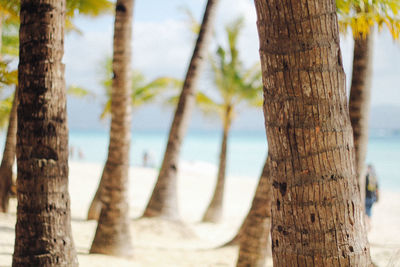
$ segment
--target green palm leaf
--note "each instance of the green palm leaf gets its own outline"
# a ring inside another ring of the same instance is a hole
[[[173,96],[178,95],[177,89],[182,86],[182,81],[178,79],[170,77],[160,77],[148,82],[146,78],[140,71],[134,70],[132,73],[132,90],[131,94],[132,102],[132,107],[137,108],[153,101],[157,98],[165,95],[163,93],[172,92]],[[100,81],[105,91],[106,99],[101,116],[101,120],[107,116],[111,113],[111,99],[112,73],[112,60],[109,58],[104,61],[103,66],[104,66],[101,71],[104,78]],[[165,102],[174,102],[173,97],[169,97]]]

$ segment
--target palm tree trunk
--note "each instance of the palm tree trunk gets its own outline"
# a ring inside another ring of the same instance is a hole
[[[255,0],[256,4],[264,89],[264,112],[271,164],[271,177],[273,188],[271,236],[274,266],[371,266],[370,251],[363,222],[363,213],[355,176],[353,137],[348,111],[344,74],[341,56],[335,0],[286,1],[274,0]]]
[[[271,224],[271,211],[272,191],[272,187],[270,179],[270,163],[267,159],[262,172],[250,210],[243,224],[244,226],[241,234],[240,232],[239,246],[240,244],[237,266],[248,266],[261,267],[265,266],[265,262],[268,251],[269,239]]]
[[[223,209],[223,202],[225,185],[226,167],[227,147],[228,135],[231,123],[230,115],[231,116],[232,109],[229,105],[225,113],[223,132],[221,147],[218,172],[217,181],[214,193],[210,203],[203,217],[202,222],[211,222],[216,223],[220,221],[222,217]]]
[[[96,222],[99,218],[102,207],[102,204],[100,195],[103,189],[105,183],[104,180],[105,169],[104,169],[101,177],[100,182],[98,186],[94,197],[93,198],[89,208],[87,216],[87,220],[96,220]]]
[[[354,39],[354,44],[353,67],[349,106],[351,124],[353,129],[354,142],[356,165],[356,172],[360,188],[362,203],[365,201],[365,184],[366,172],[365,163],[367,151],[368,139],[368,127],[370,104],[372,73],[373,41],[373,31],[364,38],[360,36]]]
[[[18,87],[16,87],[11,111],[7,131],[6,141],[3,153],[2,161],[0,167],[0,212],[7,212],[8,208],[10,192],[12,184],[12,168],[15,160],[15,156],[17,127],[17,99]]]
[[[177,175],[180,151],[182,142],[186,133],[191,113],[194,107],[197,83],[203,63],[207,53],[207,49],[212,33],[212,25],[214,21],[216,13],[216,7],[219,0],[208,0],[202,23],[196,44],[188,69],[177,107],[170,130],[168,141],[163,161],[157,181],[143,215],[145,217],[162,217],[172,219],[178,219],[177,186]]]
[[[70,200],[68,190],[68,134],[66,104],[66,95],[64,75],[65,66],[62,62],[63,52],[65,0],[56,1],[50,0],[35,1],[31,0],[21,0],[20,23],[20,36],[19,81],[18,104],[17,159],[18,166],[17,195],[18,202],[15,243],[12,266],[78,266],[71,230],[70,217]]]
[[[113,77],[111,103],[111,124],[108,157],[103,172],[104,186],[99,190],[102,190],[100,195],[102,203],[102,207],[95,236],[89,253],[96,253],[120,256],[132,256],[132,246],[129,225],[128,182],[131,117],[131,99],[130,95],[131,89],[131,70],[130,66],[131,56],[131,44],[133,12],[134,0],[117,0],[116,5],[116,11],[114,29],[114,34]]]

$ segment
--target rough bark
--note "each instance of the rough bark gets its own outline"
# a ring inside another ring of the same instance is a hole
[[[210,222],[215,223],[219,222],[222,218],[223,210],[223,202],[225,186],[227,148],[228,134],[230,129],[231,123],[231,119],[232,109],[229,105],[225,112],[223,131],[219,163],[218,171],[217,180],[213,196],[211,200],[209,205],[206,210],[202,220],[204,222]]]
[[[102,202],[102,207],[95,236],[89,253],[96,253],[120,256],[132,256],[132,247],[129,223],[128,184],[129,161],[131,114],[130,96],[131,80],[131,70],[130,66],[131,56],[132,24],[134,0],[117,0],[116,5],[116,11],[114,29],[113,79],[112,84],[111,107],[111,120],[110,137],[107,160],[103,172],[104,185],[101,189],[100,197]]]
[[[100,182],[98,186],[94,197],[93,198],[89,208],[87,216],[87,220],[96,220],[96,222],[99,218],[102,207],[102,203],[101,200],[100,195],[102,191],[101,191],[104,186],[104,169],[101,177]]]
[[[181,146],[187,130],[190,117],[194,106],[197,83],[204,60],[207,54],[207,48],[212,35],[212,25],[214,21],[216,13],[216,6],[220,0],[208,0],[200,30],[192,57],[188,69],[172,124],[170,129],[168,141],[159,175],[151,196],[143,215],[145,217],[162,217],[174,220],[179,219],[178,205],[177,200],[177,173]]]
[[[7,131],[5,147],[4,148],[2,161],[0,167],[0,212],[8,212],[8,207],[10,194],[12,183],[12,175],[13,177],[12,168],[15,161],[15,157],[17,126],[17,94],[18,88],[16,88],[9,120]]]
[[[370,100],[372,76],[373,39],[373,34],[372,32],[364,38],[360,36],[355,37],[354,42],[353,69],[350,93],[349,110],[351,123],[353,131],[356,166],[356,171],[361,195],[362,203],[364,203],[365,197],[365,178],[366,172],[365,163],[367,151],[368,139],[368,128],[370,104]]]
[[[360,197],[355,177],[353,137],[348,111],[344,73],[341,58],[335,0],[305,0],[299,1],[255,0],[258,19],[258,31],[260,39],[260,56],[262,64],[264,91],[264,112],[269,148],[273,197],[271,234],[274,266],[371,266],[369,245],[367,240]]]
[[[12,266],[78,266],[75,250],[71,233],[70,216],[70,202],[68,190],[68,136],[64,71],[65,67],[62,62],[63,52],[65,1],[41,0],[42,1],[21,0],[20,22],[20,41],[19,73],[17,151],[18,174],[17,185],[17,194],[18,204],[14,253]]]
[[[272,193],[269,169],[270,162],[267,159],[262,172],[250,210],[243,224],[244,226],[239,241],[239,254],[237,264],[237,266],[248,266],[261,267],[265,266],[265,263],[268,252],[270,230],[271,224],[271,211]]]

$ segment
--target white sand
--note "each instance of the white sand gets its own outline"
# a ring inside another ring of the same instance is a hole
[[[249,207],[257,181],[253,178],[240,177],[229,177],[227,183],[223,223],[217,225],[199,222],[211,196],[215,182],[216,170],[214,166],[203,163],[188,163],[182,164],[179,179],[179,196],[180,212],[184,221],[185,225],[153,219],[132,219],[131,228],[134,251],[134,259],[126,259],[100,255],[89,255],[88,253],[97,224],[93,221],[85,221],[86,213],[92,197],[97,187],[98,180],[101,174],[102,166],[97,164],[77,163],[72,162],[70,166],[70,186],[73,234],[78,255],[80,266],[94,267],[99,266],[113,267],[138,266],[234,266],[237,258],[237,247],[220,248],[214,249],[218,245],[227,241],[234,235]],[[373,261],[380,266],[400,266],[400,197],[400,193],[392,193],[386,192],[381,194],[381,200],[374,208],[374,214],[372,222],[372,230],[369,235]],[[130,170],[130,189],[131,217],[136,218],[141,215],[152,190],[157,174],[155,170],[135,167]],[[11,266],[14,238],[15,210],[16,203],[14,198],[10,214],[0,214],[0,267]],[[270,259],[267,266],[273,266]]]

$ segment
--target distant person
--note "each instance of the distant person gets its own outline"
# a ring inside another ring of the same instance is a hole
[[[143,153],[143,157],[142,162],[143,167],[147,167],[149,163],[149,154],[147,150],[146,149]]]
[[[80,160],[83,160],[84,158],[84,154],[82,150],[81,149],[80,147],[78,150],[78,156]]]
[[[366,219],[368,228],[370,228],[370,219],[372,215],[372,207],[375,202],[378,202],[379,198],[379,189],[378,180],[375,169],[372,164],[368,164],[367,168],[366,179],[366,184],[365,191],[366,189],[365,198],[365,210],[367,217]]]
[[[152,151],[144,150],[142,160],[142,166],[144,167],[148,167],[153,168],[155,166],[154,161],[154,153],[153,155]]]

